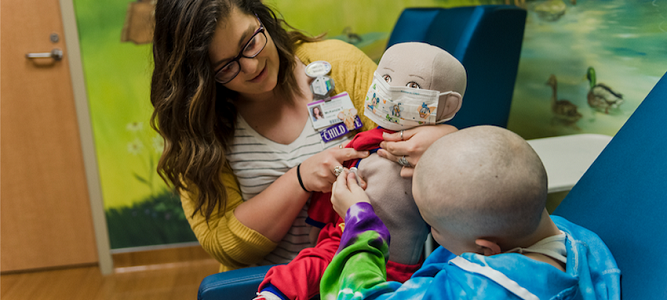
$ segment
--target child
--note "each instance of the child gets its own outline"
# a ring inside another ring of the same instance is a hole
[[[380,218],[384,221],[395,240],[391,247],[391,256],[387,264],[387,278],[401,282],[407,280],[422,265],[423,246],[428,234],[428,226],[421,217],[412,197],[412,179],[400,177],[401,168],[410,165],[405,156],[401,166],[374,153],[383,139],[383,134],[410,129],[416,126],[442,123],[452,118],[460,108],[466,85],[466,72],[460,62],[446,51],[424,43],[401,43],[388,48],[379,63],[366,98],[365,115],[382,127],[360,133],[346,146],[361,150],[370,150],[373,154],[361,161],[345,162],[347,167],[355,166],[368,186],[367,192]],[[259,288],[260,294],[257,299],[300,299],[307,300],[318,294],[320,278],[337,249],[340,238],[342,221],[331,207],[330,194],[314,194],[311,198],[309,213],[311,224],[319,224],[324,227],[321,232],[316,247],[302,250],[291,263],[271,268]]]
[[[322,299],[616,299],[620,299],[620,272],[609,250],[597,235],[560,217],[550,217],[545,208],[547,193],[547,176],[539,157],[523,139],[508,130],[491,126],[480,126],[466,129],[444,136],[430,146],[416,166],[413,179],[413,196],[422,216],[431,226],[433,237],[441,246],[427,259],[422,267],[405,283],[387,282],[384,277],[384,266],[390,241],[389,232],[375,213],[364,192],[356,183],[353,174],[341,174],[334,185],[332,200],[335,209],[343,216],[346,212],[345,227],[338,252],[324,274],[321,284]]]

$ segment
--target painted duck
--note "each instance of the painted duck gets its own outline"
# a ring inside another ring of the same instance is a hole
[[[349,27],[344,28],[343,33],[347,38],[347,42],[354,45],[360,43],[362,40],[361,36],[360,36],[352,31],[352,28],[348,26]]]
[[[618,108],[623,102],[623,95],[613,90],[608,86],[603,83],[596,83],[596,73],[593,67],[589,67],[587,71],[586,77],[588,80],[590,85],[590,89],[587,96],[587,99],[589,106],[597,110],[602,111],[606,114],[609,114],[609,109]]]
[[[558,121],[566,126],[570,126],[576,129],[580,129],[576,124],[577,121],[582,118],[582,115],[577,111],[578,107],[574,104],[567,100],[558,100],[557,93],[557,81],[556,76],[552,74],[549,78],[545,85],[550,85],[552,89],[551,104],[551,109],[554,115],[554,121]]]

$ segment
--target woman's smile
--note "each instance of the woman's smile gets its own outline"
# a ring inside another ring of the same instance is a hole
[[[268,74],[266,64],[262,69],[258,75],[248,81],[252,83],[256,83],[260,82],[265,79],[267,74]]]

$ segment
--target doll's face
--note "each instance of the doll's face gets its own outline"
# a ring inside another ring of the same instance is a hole
[[[424,71],[412,64],[405,62],[398,58],[383,59],[378,66],[377,73],[391,86],[404,86],[417,89],[428,88],[430,85],[430,78],[426,78],[421,72]]]
[[[421,118],[435,113],[437,121],[451,119],[461,106],[461,101],[466,85],[466,75],[465,70],[459,61],[446,51],[437,47],[423,43],[400,43],[387,48],[380,61],[376,72],[392,87],[405,87],[436,91],[443,93],[452,91],[453,93],[441,96],[437,109],[427,107],[419,111]]]
[[[400,78],[403,77],[398,75],[392,70],[387,68],[380,73],[383,74],[382,77],[390,86],[402,86],[403,84],[408,87],[411,88],[421,89],[421,85],[416,81],[420,81],[423,83],[424,79],[419,76],[408,76],[413,78]],[[395,76],[397,78],[396,82],[393,81]],[[403,82],[407,80],[410,81]]]

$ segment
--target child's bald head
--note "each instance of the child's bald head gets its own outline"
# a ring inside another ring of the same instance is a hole
[[[547,192],[547,179],[546,172],[537,154],[522,138],[508,130],[492,126],[476,126],[449,134],[435,142],[424,154],[416,167],[413,183],[413,194],[422,214],[429,224],[439,230],[446,229],[449,233],[467,238],[496,237],[503,239],[515,239],[532,233],[537,227],[545,207]]]

